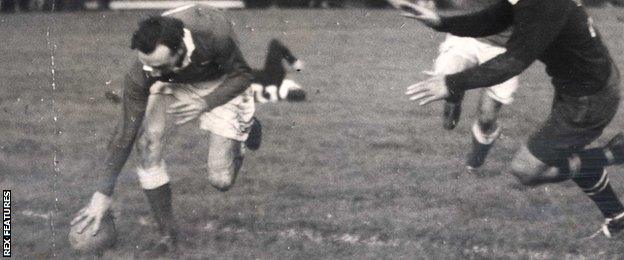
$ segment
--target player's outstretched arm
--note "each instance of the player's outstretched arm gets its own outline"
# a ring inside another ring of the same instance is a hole
[[[405,93],[411,101],[419,102],[420,106],[449,97],[451,93],[445,83],[443,75],[436,75],[426,80],[418,83],[417,83],[408,87]]]
[[[502,32],[511,26],[513,22],[512,7],[507,1],[500,1],[491,6],[475,12],[451,11],[447,12],[443,11],[438,12],[440,19],[440,24],[432,28],[438,31],[447,32],[458,36],[469,37],[483,37],[493,35]]]
[[[570,3],[566,0],[552,0],[548,1],[536,0],[521,0],[514,6],[512,35],[506,45],[506,52],[495,57],[480,65],[461,72],[446,76],[446,83],[451,93],[456,93],[471,89],[492,86],[503,82],[521,73],[533,63],[541,55],[560,33],[566,22],[570,11]]]
[[[126,76],[124,83],[123,108],[123,115],[107,148],[102,172],[98,174],[97,185],[97,190],[93,195],[89,203],[83,209],[79,211],[75,218],[71,221],[71,225],[78,225],[78,233],[84,232],[88,229],[91,229],[90,234],[96,235],[100,227],[100,222],[110,208],[112,203],[112,195],[117,178],[129,155],[132,149],[135,138],[140,128],[145,111],[147,96],[149,94],[143,86],[134,82],[130,76]]]
[[[422,1],[415,3],[405,0],[387,0],[395,8],[402,11],[402,15],[409,18],[415,19],[438,31],[445,32],[460,36],[473,37],[480,37],[492,35],[502,32],[512,24],[511,5],[505,1],[498,2],[480,10],[476,6],[474,11],[462,9],[436,9],[434,0]]]
[[[122,115],[116,128],[111,140],[106,149],[103,170],[98,176],[97,190],[103,194],[108,196],[112,195],[118,175],[126,162],[133,147],[134,141],[141,126],[147,103],[147,98],[149,94],[149,90],[145,88],[143,83],[138,83],[128,74],[124,80],[124,92],[122,102]]]
[[[410,100],[416,101],[423,105],[446,97],[450,95],[456,95],[466,90],[491,86],[501,83],[519,74],[540,56],[557,36],[567,20],[570,7],[569,3],[564,0],[553,0],[549,1],[535,0],[520,0],[514,8],[513,18],[514,22],[512,35],[506,46],[507,51],[480,65],[460,72],[442,77],[436,76],[408,87],[406,94],[410,96]]]

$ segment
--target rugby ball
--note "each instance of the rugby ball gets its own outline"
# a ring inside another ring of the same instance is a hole
[[[106,214],[101,221],[100,226],[100,230],[94,235],[90,225],[81,233],[78,233],[80,224],[73,225],[68,235],[68,239],[70,244],[73,249],[82,253],[89,253],[100,254],[104,251],[112,247],[115,243],[117,234],[113,218],[111,214]]]

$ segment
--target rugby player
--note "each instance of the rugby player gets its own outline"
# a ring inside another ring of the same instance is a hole
[[[478,37],[497,33],[511,26],[513,31],[507,44],[505,52],[480,65],[454,74],[432,77],[422,82],[409,86],[406,93],[410,99],[422,105],[460,94],[470,89],[481,88],[501,83],[519,74],[538,59],[545,64],[547,74],[552,78],[555,94],[550,115],[538,130],[534,132],[514,156],[511,166],[512,172],[522,184],[530,186],[572,179],[597,206],[605,218],[605,223],[597,233],[610,237],[624,229],[624,207],[610,186],[605,166],[624,163],[624,134],[618,134],[604,147],[588,149],[584,148],[599,137],[616,113],[620,101],[619,72],[591,19],[584,9],[580,0],[512,0],[500,1],[495,8],[469,15],[442,17],[432,10],[400,1],[391,0],[396,7],[409,12],[408,16],[418,20],[437,30],[461,36]]]
[[[480,97],[478,107],[478,118],[471,128],[472,136],[472,144],[471,151],[467,154],[466,167],[468,172],[475,173],[484,163],[489,151],[502,131],[497,122],[498,115],[503,104],[510,104],[513,100],[513,95],[518,85],[518,77],[514,77],[502,83],[484,89]],[[479,38],[463,37],[447,34],[445,41],[439,47],[439,55],[435,61],[433,71],[426,74],[437,75],[444,75],[453,74],[481,64],[505,51],[504,45],[509,37],[511,31],[507,30],[502,33],[487,37]],[[443,119],[443,127],[449,131],[455,128],[460,118],[463,93],[453,98],[447,98],[444,106]]]
[[[138,58],[125,77],[123,95],[123,114],[119,125],[108,147],[103,169],[99,176],[97,189],[88,205],[80,211],[70,224],[81,225],[81,230],[88,228],[98,230],[102,218],[110,208],[114,188],[117,178],[135,143],[140,159],[137,174],[157,224],[160,237],[155,244],[144,252],[145,256],[156,256],[176,251],[176,228],[172,210],[171,191],[166,165],[162,155],[162,146],[171,118],[178,125],[197,119],[200,129],[204,131],[209,144],[208,148],[206,181],[221,191],[227,191],[232,185],[243,161],[242,146],[251,134],[256,139],[254,145],[259,145],[259,125],[253,116],[255,110],[252,92],[249,87],[252,79],[251,70],[242,55],[230,22],[222,11],[201,5],[191,5],[165,12],[162,16],[154,16],[141,21],[131,40],[131,48],[137,51]]]

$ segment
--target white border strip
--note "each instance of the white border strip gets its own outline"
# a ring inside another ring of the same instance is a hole
[[[188,1],[184,0],[180,1],[174,1],[168,0],[170,1],[110,1],[110,9],[117,10],[140,9],[171,9],[176,8],[187,5],[194,4],[199,4],[211,6],[216,8],[225,9],[240,9],[245,7],[243,1],[230,0],[208,1],[192,1]]]

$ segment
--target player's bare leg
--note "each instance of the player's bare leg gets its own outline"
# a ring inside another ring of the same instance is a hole
[[[163,139],[166,132],[167,104],[167,100],[170,96],[158,94],[153,94],[148,97],[148,102],[142,128],[137,138],[137,150],[141,159],[140,165],[137,170],[140,182],[149,203],[160,234],[159,240],[150,248],[143,252],[143,257],[156,257],[165,253],[171,252],[176,250],[176,230],[172,207],[172,195],[165,163],[162,157],[162,153]]]
[[[500,127],[497,123],[498,115],[503,104],[487,95],[487,90],[484,90],[481,95],[478,107],[479,118],[472,127],[472,147],[470,152],[467,156],[466,168],[470,172],[474,172],[483,165],[488,154],[495,141],[500,134]]]
[[[146,111],[144,118],[142,127],[138,135],[136,147],[140,157],[140,169],[142,170],[160,167],[162,163],[162,152],[163,140],[166,129],[166,115],[167,95],[153,94],[149,96]]]
[[[242,165],[243,160],[243,156],[241,152],[241,142],[214,134],[211,133],[209,137],[209,149],[207,159],[208,180],[211,185],[222,191],[226,191],[230,189],[234,183],[237,175]]]
[[[249,150],[254,151],[258,150],[261,146],[262,142],[262,125],[257,117],[253,117],[252,120],[249,133],[247,140],[245,140],[244,145],[244,149],[248,149]],[[240,152],[242,153],[240,154],[244,154],[244,150]]]

